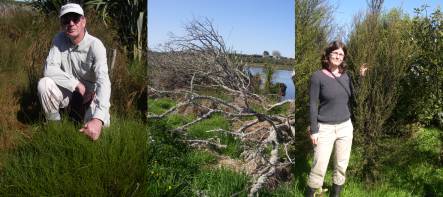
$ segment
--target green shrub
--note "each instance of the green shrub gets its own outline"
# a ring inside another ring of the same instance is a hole
[[[407,17],[401,10],[393,9],[386,13],[369,13],[354,22],[354,28],[350,35],[348,45],[349,61],[348,61],[350,68],[355,70],[354,79],[354,83],[357,87],[356,100],[356,104],[353,111],[355,118],[354,123],[355,133],[354,138],[356,143],[364,146],[364,170],[365,180],[369,183],[377,179],[379,164],[377,154],[381,152],[379,141],[382,136],[386,134],[388,130],[386,126],[390,118],[397,103],[400,99],[401,80],[406,72],[407,65],[410,59],[409,54],[413,51],[412,47],[405,45],[409,38],[407,33],[410,29],[411,25]],[[371,67],[364,77],[359,77],[358,71],[365,62]]]
[[[402,82],[403,88],[402,95],[402,99],[396,109],[396,119],[400,120],[404,120],[408,122],[419,122],[428,126],[432,124],[436,126],[443,125],[443,94],[442,90],[443,82],[443,69],[441,68],[443,63],[443,15],[440,9],[437,9],[428,16],[425,5],[421,8],[416,10],[416,17],[412,20],[413,26],[411,31],[409,44],[416,48],[410,55],[412,58],[407,74]]]

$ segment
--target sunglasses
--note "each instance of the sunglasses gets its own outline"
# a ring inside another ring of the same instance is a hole
[[[80,21],[81,17],[81,15],[73,13],[70,13],[66,14],[61,17],[61,21],[62,25],[66,25],[70,24],[71,21],[73,21],[75,25],[76,24]]]

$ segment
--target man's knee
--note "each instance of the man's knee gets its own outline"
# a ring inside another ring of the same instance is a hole
[[[52,85],[53,87],[54,82],[51,78],[47,77],[44,77],[40,79],[38,83],[37,90],[38,88],[38,94],[41,95],[48,91],[49,90]]]

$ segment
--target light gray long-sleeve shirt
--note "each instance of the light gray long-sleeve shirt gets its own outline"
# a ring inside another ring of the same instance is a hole
[[[318,122],[326,123],[331,124],[336,124],[344,122],[348,120],[351,115],[348,103],[350,98],[350,96],[348,92],[352,92],[350,85],[350,79],[347,73],[343,73],[340,77],[334,78],[328,76],[320,70],[314,73],[311,77],[310,82],[309,100],[310,110],[310,125],[312,134],[317,133],[319,129]],[[338,79],[343,85],[343,86],[337,81]]]
[[[93,91],[97,94],[95,100],[96,108],[92,117],[102,120],[104,123],[109,117],[110,98],[111,90],[111,85],[108,73],[106,50],[102,42],[97,38],[90,35],[86,32],[82,41],[77,45],[73,44],[69,38],[63,32],[59,32],[53,40],[52,46],[49,52],[44,69],[44,76],[50,78],[55,81],[56,84],[72,92],[74,91],[79,82],[83,83],[88,91]]]

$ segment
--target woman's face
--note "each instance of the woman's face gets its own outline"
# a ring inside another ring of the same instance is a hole
[[[343,62],[344,56],[345,55],[343,50],[344,49],[341,48],[337,49],[333,51],[329,54],[329,65],[332,66],[338,66]]]

